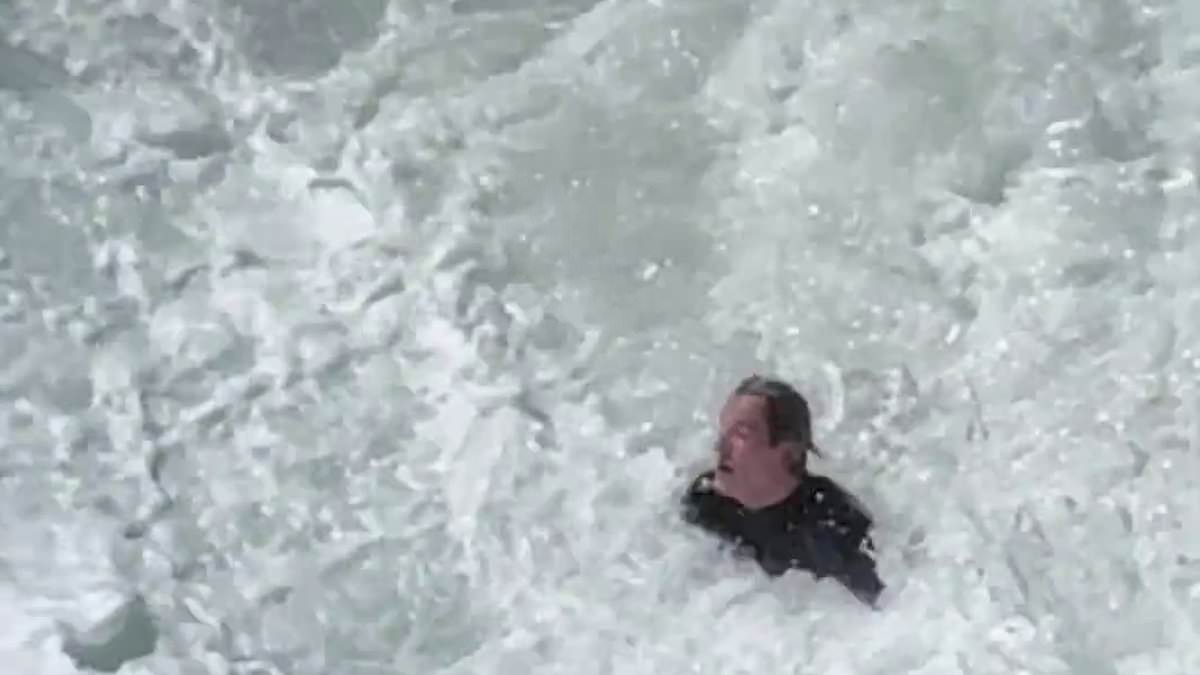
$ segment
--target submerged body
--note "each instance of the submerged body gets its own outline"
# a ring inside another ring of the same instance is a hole
[[[813,441],[810,411],[806,399],[785,381],[757,376],[744,379],[725,402],[718,420],[718,437],[714,447],[717,467],[695,478],[684,497],[684,519],[714,534],[754,557],[766,572],[775,577],[791,569],[808,570],[818,578],[834,577],[864,602],[874,607],[884,586],[876,573],[870,530],[873,521],[857,500],[830,479],[807,471],[807,455],[811,452],[819,454]]]
[[[715,535],[741,553],[753,557],[769,576],[779,576],[791,569],[810,571],[816,578],[833,577],[863,602],[874,607],[885,586],[876,571],[870,534],[871,519],[850,495],[829,478],[811,473],[784,500],[759,509],[750,509],[714,490],[714,471],[701,474],[693,481],[683,499],[683,515],[686,521]]]

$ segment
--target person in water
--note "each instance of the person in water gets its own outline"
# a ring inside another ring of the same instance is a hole
[[[753,557],[767,574],[776,578],[790,569],[807,570],[818,578],[834,577],[861,601],[874,608],[885,586],[876,572],[871,536],[872,518],[857,499],[829,478],[807,471],[808,452],[820,454],[814,444],[808,403],[793,387],[781,380],[754,375],[741,381],[724,404],[720,414],[715,469],[703,472],[692,481],[683,498],[683,519],[733,545],[739,551]]]

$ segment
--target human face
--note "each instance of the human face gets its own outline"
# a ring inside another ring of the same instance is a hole
[[[783,444],[772,445],[769,439],[764,398],[759,396],[734,395],[724,404],[719,417],[719,436],[716,446],[717,456],[716,485],[720,492],[747,504],[759,501],[766,493],[774,491],[783,476],[788,475],[788,454]]]

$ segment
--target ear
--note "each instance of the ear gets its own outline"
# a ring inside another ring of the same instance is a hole
[[[804,469],[807,465],[807,450],[806,446],[800,443],[792,441],[780,443],[780,447],[785,451],[787,460],[790,467]]]

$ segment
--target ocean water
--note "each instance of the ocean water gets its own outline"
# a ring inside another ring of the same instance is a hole
[[[1200,5],[1186,0],[1031,1],[399,0],[0,0],[0,661],[10,673],[159,675],[796,674],[1193,675],[1200,671],[1200,192]],[[714,414],[729,386],[752,370],[782,374],[811,398],[825,458],[812,467],[852,488],[876,515],[880,570],[889,587],[880,612],[866,611],[838,586],[796,573],[772,582],[678,522],[675,500],[708,457]]]

